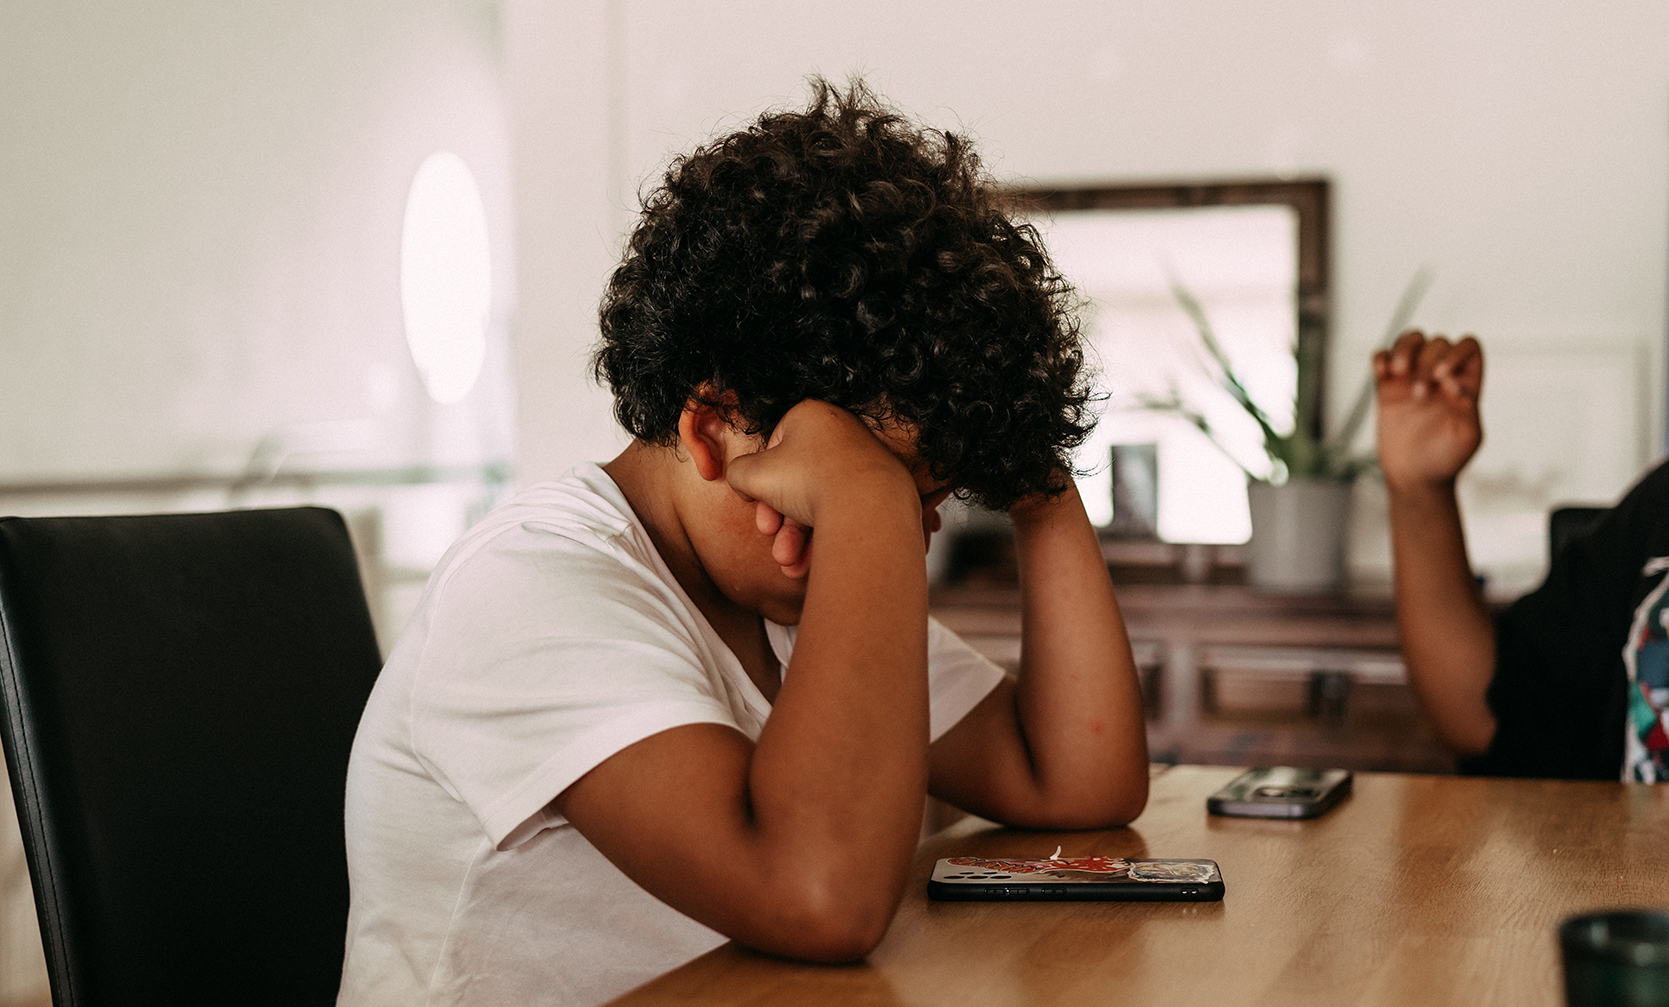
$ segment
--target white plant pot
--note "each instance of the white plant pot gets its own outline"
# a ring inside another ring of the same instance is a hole
[[[1252,533],[1247,552],[1248,583],[1260,590],[1285,593],[1321,593],[1340,589],[1345,583],[1345,547],[1352,492],[1352,483],[1333,480],[1293,479],[1280,486],[1255,481],[1248,488]]]

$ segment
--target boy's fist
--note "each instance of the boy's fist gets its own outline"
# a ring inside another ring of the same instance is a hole
[[[900,459],[856,414],[824,402],[807,399],[787,412],[760,451],[732,459],[726,479],[741,496],[756,503],[756,526],[761,533],[773,536],[773,558],[789,577],[803,577],[809,571],[810,536],[825,508],[847,506],[866,508],[884,507],[893,496],[904,506],[918,501],[913,478]]]
[[[1379,461],[1389,487],[1396,491],[1452,481],[1480,446],[1482,431],[1478,405],[1483,375],[1483,355],[1477,340],[1469,336],[1453,343],[1441,335],[1429,338],[1416,329],[1402,334],[1390,350],[1373,355],[1378,407],[1377,436]]]

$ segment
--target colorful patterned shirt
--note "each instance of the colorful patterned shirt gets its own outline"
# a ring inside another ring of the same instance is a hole
[[[1642,576],[1658,575],[1658,582],[1638,608],[1622,653],[1629,683],[1629,716],[1626,730],[1623,780],[1635,782],[1669,782],[1669,695],[1669,575],[1669,557],[1655,557],[1645,565]]]

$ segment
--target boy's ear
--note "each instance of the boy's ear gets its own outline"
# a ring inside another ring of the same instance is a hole
[[[709,482],[724,478],[728,460],[728,436],[733,430],[728,399],[734,400],[734,393],[727,393],[717,405],[702,401],[702,397],[693,397],[688,400],[679,420],[678,429],[680,444],[689,454],[701,478]]]

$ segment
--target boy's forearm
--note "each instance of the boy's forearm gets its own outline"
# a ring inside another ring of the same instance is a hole
[[[926,666],[927,590],[920,555],[919,507],[912,492],[898,507],[856,507],[824,516],[819,523],[803,615],[792,661],[750,763],[749,788],[760,843],[802,862],[804,870],[827,875],[828,884],[849,893],[863,890],[851,879],[883,880],[894,901],[901,890],[918,834],[927,773],[928,700]],[[874,906],[870,899],[854,911],[881,912],[883,928],[895,905]]]
[[[1126,821],[1139,814],[1146,801],[1146,738],[1139,684],[1127,633],[1097,537],[1074,488],[1054,500],[1037,502],[1013,515],[1020,572],[1022,607],[1022,660],[1016,707],[1042,808],[1061,824],[1105,824]]]
[[[1486,751],[1497,725],[1485,697],[1495,664],[1495,634],[1468,561],[1461,519],[1452,481],[1389,487],[1397,619],[1408,677],[1447,745],[1466,755]]]
[[[928,712],[926,664],[926,596],[918,497],[907,479],[900,484],[852,486],[860,506],[838,505],[820,513],[803,617],[790,667],[756,744],[729,727],[693,723],[654,735],[612,756],[562,794],[558,806],[593,844],[640,885],[681,912],[745,944],[777,954],[837,962],[867,954],[885,933],[903,889],[917,839],[925,789]]]

